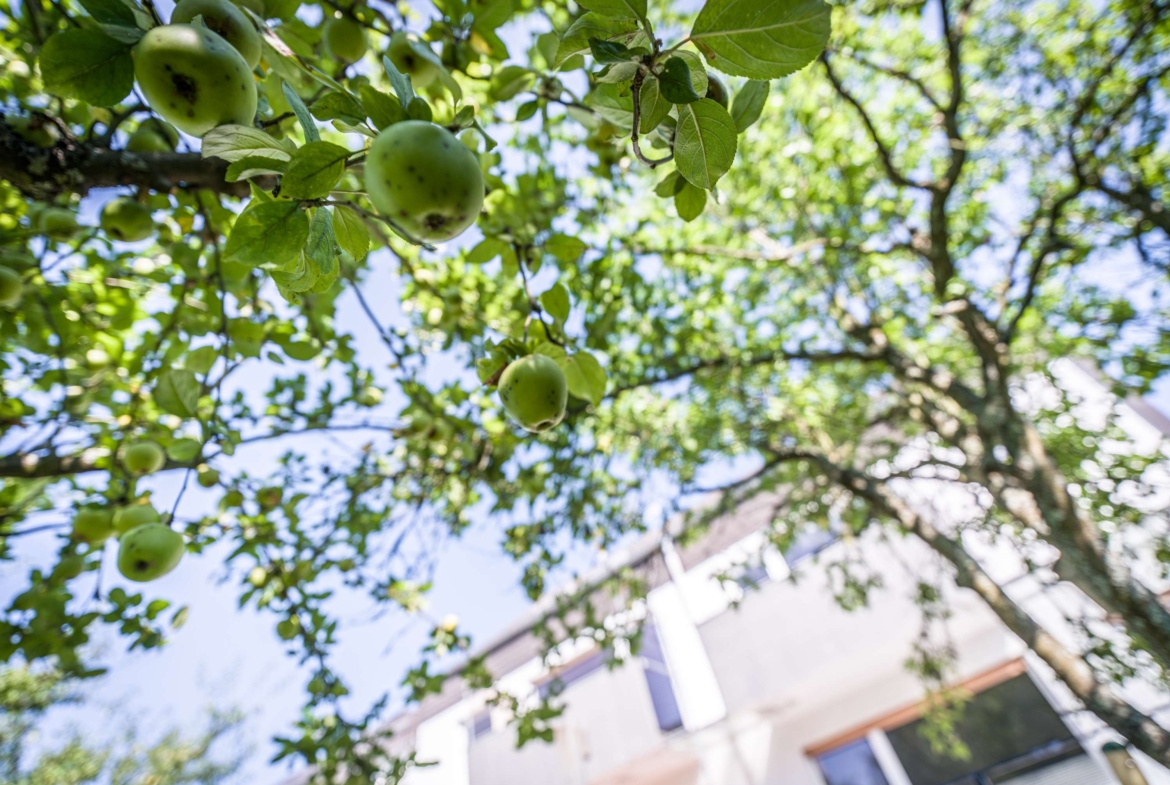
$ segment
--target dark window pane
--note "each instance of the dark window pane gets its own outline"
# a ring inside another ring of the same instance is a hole
[[[640,654],[647,684],[660,729],[664,731],[674,730],[682,726],[682,719],[660,641],[653,624],[646,624],[643,629]]]
[[[830,751],[817,757],[817,762],[828,785],[889,785],[877,761],[867,740],[861,739]]]
[[[966,705],[955,730],[969,748],[972,757],[967,761],[932,752],[929,742],[920,733],[921,719],[886,733],[913,785],[945,785],[1007,761],[1023,757],[1046,746],[1058,752],[1072,735],[1027,675],[1021,675],[976,695]]]
[[[473,719],[471,730],[471,735],[473,739],[478,738],[492,731],[492,726],[490,710],[485,710],[476,715]]]

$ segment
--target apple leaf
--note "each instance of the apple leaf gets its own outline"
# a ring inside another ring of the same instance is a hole
[[[639,125],[639,133],[646,134],[652,131],[668,116],[672,106],[671,102],[663,96],[658,76],[651,76],[642,83],[639,93],[640,114]]]
[[[229,236],[224,251],[225,262],[254,266],[265,264],[279,267],[294,261],[301,252],[309,233],[309,219],[296,201],[277,200],[264,203],[251,202],[245,210],[239,215]]]
[[[823,52],[828,42],[831,25],[831,8],[822,0],[776,0],[766,3],[755,0],[708,0],[699,12],[689,37],[703,52],[711,66],[725,73],[756,79],[771,79],[783,77],[805,67]]]
[[[411,82],[410,76],[401,73],[387,56],[383,56],[382,60],[384,68],[399,100],[401,107],[405,110],[415,96]]]
[[[583,0],[579,5],[599,15],[609,17],[646,19],[647,11],[647,0]]]
[[[349,156],[349,151],[344,147],[329,142],[315,141],[307,144],[301,148],[292,156],[281,182],[281,194],[294,199],[315,199],[324,198],[338,183],[344,173],[346,160]]]
[[[658,80],[663,98],[673,104],[686,104],[699,100],[702,96],[696,89],[692,80],[692,71],[684,60],[676,56],[667,59]]]
[[[707,199],[707,191],[693,185],[682,178],[678,178],[682,186],[674,195],[675,206],[680,218],[687,222],[692,221],[703,213]]]
[[[360,88],[361,103],[364,110],[379,131],[396,123],[407,119],[406,111],[399,101],[387,94],[382,92],[371,86],[363,84]]]
[[[573,56],[591,53],[590,39],[605,41],[614,41],[630,47],[650,42],[644,32],[633,19],[608,17],[590,11],[578,18],[565,32],[561,37],[554,64],[558,68]]]
[[[203,390],[193,370],[186,369],[171,369],[161,374],[153,391],[153,398],[156,405],[165,412],[184,418],[193,417],[197,412],[198,400]]]
[[[735,124],[730,115],[720,104],[711,99],[703,99],[678,107],[679,118],[674,147],[675,161],[678,171],[693,185],[710,190],[731,167],[737,149],[737,133]]]
[[[559,282],[540,296],[540,303],[544,310],[555,320],[559,323],[563,323],[568,318],[571,306],[568,291],[564,285]]]
[[[127,96],[133,88],[134,68],[130,45],[97,30],[80,28],[59,32],[50,37],[40,52],[39,62],[46,92],[58,96],[75,98],[96,106],[113,106]]]
[[[369,230],[358,215],[349,208],[337,206],[333,208],[334,212],[333,227],[338,246],[357,261],[361,261],[368,255],[370,246],[370,237]]]
[[[587,352],[579,352],[575,354],[554,358],[565,373],[569,391],[572,396],[598,404],[604,396],[607,382],[606,372],[593,355]]]
[[[320,140],[319,133],[311,114],[303,101],[287,81],[282,84],[282,91],[285,97],[301,125],[305,140],[308,144]]]
[[[747,82],[736,95],[731,110],[731,115],[740,134],[758,120],[762,112],[770,91],[770,82],[753,80]]]
[[[204,158],[217,157],[232,163],[254,157],[289,161],[292,153],[280,142],[259,129],[240,125],[223,125],[213,129],[204,136],[202,142],[202,154]]]

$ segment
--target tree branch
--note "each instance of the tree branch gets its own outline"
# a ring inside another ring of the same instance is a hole
[[[228,163],[216,158],[204,159],[197,153],[132,153],[95,147],[75,139],[63,138],[51,147],[43,148],[25,141],[0,117],[0,178],[11,183],[26,196],[35,200],[48,201],[66,192],[85,196],[91,189],[121,186],[137,186],[161,192],[179,189],[206,189],[235,196],[247,196],[250,185],[245,181],[232,183],[225,180]]]

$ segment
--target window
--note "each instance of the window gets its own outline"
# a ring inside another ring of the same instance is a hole
[[[758,587],[770,579],[766,566],[762,563],[751,565],[742,565],[734,577],[735,583],[740,587],[747,590],[754,589]]]
[[[473,740],[492,732],[492,721],[490,709],[485,709],[474,716],[470,727],[470,735]]]
[[[645,677],[660,730],[665,731],[674,730],[682,726],[682,720],[661,643],[653,624],[647,623],[643,628],[640,654]]]
[[[608,659],[607,652],[597,650],[570,663],[552,677],[541,683],[538,687],[538,692],[541,698],[561,693],[573,683],[579,681],[605,665]]]
[[[983,785],[1008,782],[1026,771],[1036,771],[1083,753],[1066,726],[1028,676],[1024,674],[1005,681],[974,696],[965,706],[955,731],[971,752],[970,760],[962,760],[943,754],[935,753],[920,732],[923,720],[917,720],[887,732],[887,736],[913,785]]]
[[[864,738],[843,745],[817,756],[816,760],[827,785],[889,785],[868,741]]]
[[[790,567],[795,565],[797,561],[815,554],[837,540],[839,535],[831,530],[827,530],[814,524],[809,524],[799,533],[795,536],[791,545],[784,553],[785,560]]]

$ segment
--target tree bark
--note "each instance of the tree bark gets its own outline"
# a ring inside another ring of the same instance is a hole
[[[227,182],[225,178],[228,162],[215,158],[204,159],[199,153],[134,153],[95,147],[79,140],[63,138],[51,147],[41,147],[26,141],[0,117],[0,178],[11,183],[31,200],[48,201],[67,193],[85,196],[91,189],[124,186],[136,186],[164,193],[178,189],[205,189],[234,196],[246,196],[249,191],[248,181]]]

